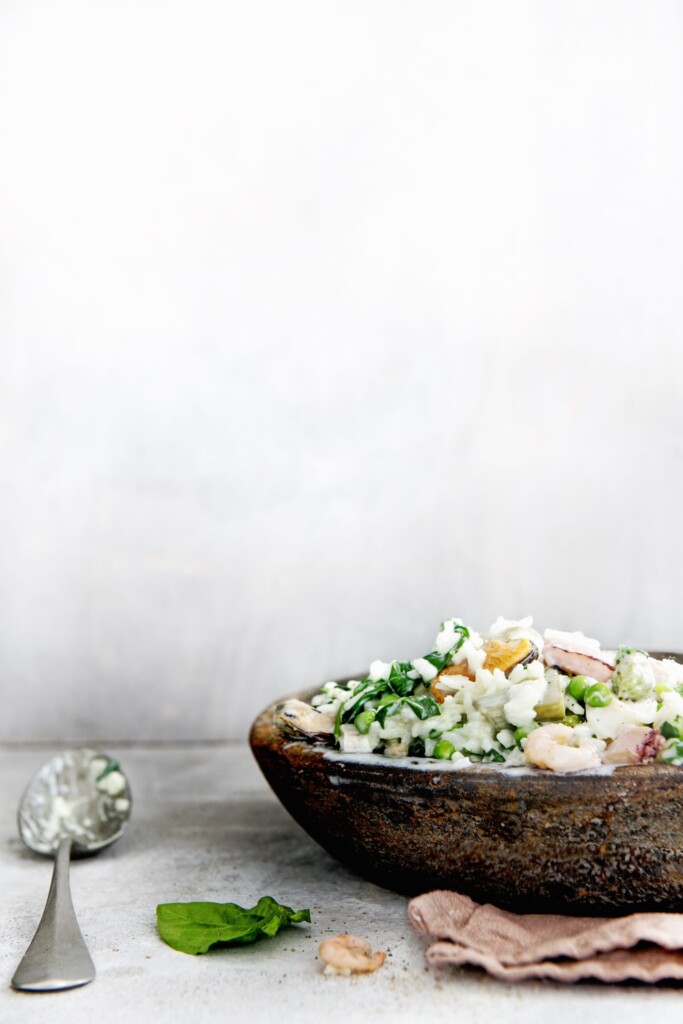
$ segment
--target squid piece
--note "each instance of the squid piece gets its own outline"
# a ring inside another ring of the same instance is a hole
[[[546,630],[544,636],[543,659],[548,666],[557,668],[570,675],[584,675],[601,682],[606,682],[612,675],[616,667],[616,657],[614,652],[602,650],[598,642],[579,633],[570,633],[554,630]]]
[[[602,759],[603,763],[614,764],[646,764],[652,762],[665,745],[665,739],[658,730],[647,726],[636,726],[627,730],[611,742],[603,753]]]

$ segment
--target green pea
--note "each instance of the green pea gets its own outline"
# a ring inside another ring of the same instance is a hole
[[[587,678],[583,675],[578,675],[571,679],[567,687],[568,692],[575,700],[583,700],[588,685]]]
[[[586,705],[592,707],[600,708],[608,706],[612,702],[613,695],[607,686],[600,681],[590,685],[586,688],[584,697]]]
[[[376,710],[365,710],[358,715],[355,720],[355,725],[359,733],[363,734],[367,734],[376,716]]]
[[[442,740],[435,744],[432,756],[439,759],[450,759],[455,752],[455,748],[453,744],[446,740]]]
[[[521,741],[528,736],[530,732],[540,727],[537,722],[532,722],[527,725],[518,727],[514,731],[514,738],[517,745],[521,748]]]
[[[566,714],[562,720],[562,724],[571,728],[583,723],[584,720],[576,714]]]

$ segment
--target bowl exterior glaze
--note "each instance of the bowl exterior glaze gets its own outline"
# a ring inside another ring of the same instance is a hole
[[[485,765],[462,770],[441,770],[437,761],[411,761],[417,768],[386,762],[347,760],[328,747],[289,739],[275,726],[273,712],[279,701],[260,715],[251,729],[250,746],[266,779],[291,816],[334,857],[376,884],[408,894],[449,887],[476,899],[519,911],[562,911],[606,913],[662,909],[683,912],[683,769],[662,764],[616,768],[609,774],[558,775],[541,770],[503,770]],[[305,699],[315,692],[293,695]]]

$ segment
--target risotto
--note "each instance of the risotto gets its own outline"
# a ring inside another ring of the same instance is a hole
[[[541,636],[530,617],[517,621],[500,618],[485,632],[479,634],[455,617],[442,622],[431,652],[410,661],[373,661],[365,678],[341,683],[328,681],[308,704],[289,700],[277,710],[281,725],[297,735],[326,740],[343,752],[431,758],[465,768],[478,762],[537,767],[562,772],[592,769],[604,764],[648,764],[654,760],[683,765],[683,666],[672,659],[656,659],[643,650],[624,646],[609,651],[584,634],[547,629]]]

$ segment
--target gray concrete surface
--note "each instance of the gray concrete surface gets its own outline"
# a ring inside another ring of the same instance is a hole
[[[51,863],[23,850],[15,831],[15,807],[27,778],[54,750],[34,748],[0,748],[0,1019],[6,1024],[134,1024],[153,1021],[225,1021],[231,1024],[277,1020],[307,1024],[378,1021],[424,1024],[453,1020],[475,1024],[539,1024],[616,1019],[622,1024],[657,1018],[670,1018],[681,1009],[683,994],[677,990],[542,983],[507,986],[474,971],[434,972],[425,968],[422,943],[406,922],[406,899],[362,881],[335,862],[299,829],[277,803],[242,744],[155,748],[130,747],[109,751],[121,760],[133,785],[135,806],[129,833],[104,855],[72,865],[72,893],[81,925],[98,970],[97,979],[88,987],[55,994],[31,995],[12,992],[8,982],[38,923],[48,887]],[[295,907],[310,907],[313,922],[252,947],[192,957],[173,951],[159,939],[154,925],[157,902],[201,899],[251,904],[267,893]],[[323,936],[345,930],[361,934],[390,954],[384,967],[370,977],[325,977],[316,951]]]

